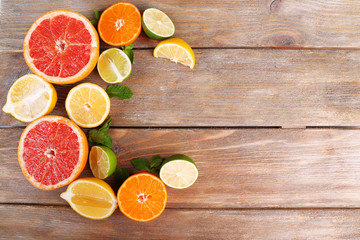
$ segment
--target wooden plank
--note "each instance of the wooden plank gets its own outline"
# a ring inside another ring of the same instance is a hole
[[[165,59],[156,59],[151,56],[152,50],[135,50],[135,62],[131,77],[123,83],[134,90],[134,97],[126,101],[112,99],[111,114],[114,120],[113,126],[284,126],[288,127],[315,126],[360,126],[360,100],[359,96],[360,86],[360,51],[332,50],[263,50],[220,49],[195,50],[198,62],[194,70],[173,63]],[[0,67],[0,106],[5,104],[7,91],[17,78],[29,72],[21,53],[0,53],[1,58]],[[56,86],[59,99],[53,114],[66,116],[64,104],[67,93],[75,85]],[[24,126],[24,123],[19,122],[9,115],[0,111],[0,126]],[[107,85],[100,78],[96,70],[85,80],[99,84],[103,87]]]
[[[136,172],[130,165],[130,159],[137,157],[144,157],[149,159],[156,154],[166,157],[176,153],[182,153],[191,156],[197,164],[200,174],[196,183],[188,189],[178,190],[168,188],[168,207],[173,208],[289,208],[332,207],[360,207],[360,141],[360,130],[330,130],[308,129],[304,130],[284,129],[240,129],[236,130],[188,129],[165,129],[161,130],[147,129],[113,129],[110,131],[115,143],[113,148],[118,158],[118,167],[129,167],[132,173]],[[27,182],[18,165],[16,153],[17,145],[22,129],[1,129],[0,134],[0,203],[67,204],[58,196],[65,188],[52,191],[42,191],[35,188]],[[81,176],[92,176],[88,165]],[[113,180],[111,176],[108,182],[114,187]]]
[[[176,0],[157,1],[152,3],[145,0],[136,0],[132,3],[138,6],[142,13],[145,8],[153,7],[161,9],[169,15],[176,25],[176,36],[186,39],[192,47],[289,47],[296,48],[300,47],[319,48],[327,47],[334,48],[343,47],[360,48],[360,1],[319,0],[289,0],[285,1],[279,0],[239,0],[209,1],[205,0],[197,1],[184,1],[180,3]],[[94,2],[89,0],[69,1],[50,1],[42,0],[35,3],[22,0],[6,0],[1,2],[0,17],[0,50],[22,50],[22,42],[29,27],[39,16],[51,10],[60,9],[67,9],[77,11],[91,19],[93,15],[92,10],[95,6],[100,11],[118,1],[102,1]],[[154,47],[158,42],[148,39],[143,33],[135,43],[136,48]]]
[[[7,239],[104,239],[214,239],[336,239],[359,239],[360,210],[267,210],[263,211],[255,210],[202,210],[166,209],[160,217],[153,221],[146,223],[139,223],[128,219],[117,210],[112,216],[105,220],[97,221],[84,218],[80,216],[67,207],[24,206],[0,205],[0,215],[7,218],[0,222],[0,233],[2,238]]]

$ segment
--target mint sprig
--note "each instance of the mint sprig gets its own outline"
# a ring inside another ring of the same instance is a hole
[[[150,162],[147,160],[143,158],[135,158],[131,160],[132,165],[137,169],[143,171],[151,172],[152,173],[159,174],[160,167],[163,161],[163,159],[158,155],[154,155],[156,156],[153,156]]]
[[[115,97],[117,97],[121,99],[129,99],[133,96],[133,92],[132,91],[129,87],[117,85],[118,84],[112,84],[107,87],[106,91],[110,98]]]
[[[133,49],[133,44],[128,44],[130,45],[122,46],[121,48],[123,51],[129,58],[132,64],[133,64],[134,58],[134,53],[132,49]]]
[[[115,182],[118,188],[119,187],[120,187],[123,182],[130,176],[129,170],[126,168],[116,168],[115,172],[114,173]]]
[[[89,21],[93,24],[93,25],[96,29],[100,16],[100,15],[99,11],[95,8],[94,9],[94,18],[96,18]]]
[[[91,144],[96,145],[102,145],[112,148],[113,144],[113,141],[111,137],[107,132],[108,128],[109,129],[112,119],[112,117],[110,117],[103,125],[101,128],[97,129],[93,129],[88,132],[88,140]]]

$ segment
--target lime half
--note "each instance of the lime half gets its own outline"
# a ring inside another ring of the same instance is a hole
[[[100,77],[106,82],[110,84],[114,84],[122,82],[130,76],[132,69],[132,65],[130,60],[128,56],[121,50],[117,48],[111,48],[101,53],[98,62],[97,67]]]
[[[198,170],[193,160],[187,156],[180,154],[176,154],[166,159],[162,165],[160,171],[160,178],[167,186],[178,189],[182,189],[186,188],[190,186],[195,182],[198,177]]]
[[[113,174],[116,168],[117,163],[117,159],[115,154],[110,148],[103,146],[93,146],[91,149],[90,154],[89,161],[92,172],[95,177],[100,179],[104,179]]]
[[[175,27],[173,23],[169,17],[163,12],[157,9],[153,8],[148,8],[143,12],[142,23],[143,28],[148,37],[153,38],[151,39],[162,40],[168,38],[170,38],[175,32]]]

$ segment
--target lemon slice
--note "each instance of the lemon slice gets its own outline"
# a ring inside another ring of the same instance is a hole
[[[65,192],[61,193],[60,197],[67,201],[75,212],[87,218],[94,219],[103,219],[109,217],[114,212],[117,207],[117,200],[114,192],[108,184],[102,180],[95,178],[83,178],[74,181],[70,184]]]
[[[154,54],[153,52],[154,57],[166,58],[176,63],[178,62],[193,69],[195,65],[195,58],[194,53],[190,46],[183,40],[179,38],[169,38],[171,39],[164,40],[159,43],[154,50]]]
[[[115,154],[110,148],[103,146],[93,146],[91,149],[89,157],[89,162],[92,172],[95,177],[100,179],[104,179],[113,174],[116,168],[117,163],[117,159]]]
[[[41,117],[51,112],[55,106],[57,101],[57,94],[55,89],[52,84],[48,83],[40,77],[36,75],[32,74],[28,74],[23,76],[16,80],[9,90],[7,97],[7,101],[3,109],[4,112],[9,113],[17,119],[24,122],[31,122],[36,119]]]
[[[108,116],[110,109],[110,100],[108,94],[99,86],[95,84],[89,83],[82,83],[71,89],[66,99],[65,103],[65,107],[69,117],[78,125],[85,128],[91,128],[99,126],[106,118]]]
[[[128,56],[121,50],[117,48],[111,48],[101,53],[98,62],[97,67],[100,77],[106,82],[110,84],[120,83],[129,77],[131,73],[132,69],[132,65],[130,60]]]
[[[175,27],[173,23],[169,17],[163,12],[157,9],[153,8],[148,8],[143,12],[142,19],[142,25],[144,30],[148,37],[153,38],[151,39],[162,40],[168,38],[170,38],[175,32]]]
[[[187,156],[180,154],[176,154],[166,159],[162,165],[160,171],[160,175],[159,173],[161,179],[167,186],[178,189],[183,189],[189,187],[197,180],[198,176],[198,170],[193,160]]]

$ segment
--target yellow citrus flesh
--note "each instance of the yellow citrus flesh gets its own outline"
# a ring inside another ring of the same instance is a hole
[[[103,219],[109,217],[114,212],[117,207],[117,199],[113,190],[107,183],[102,180],[95,178],[84,178],[73,181],[68,187],[66,191],[59,196],[69,203],[73,210],[82,216],[92,219]]]
[[[91,128],[99,126],[106,118],[108,116],[110,109],[110,101],[109,97],[105,91],[99,86],[95,84],[89,83],[83,83],[71,89],[66,99],[65,104],[66,110],[71,120],[80,126],[86,128]]]
[[[159,58],[157,57],[169,59],[174,62],[178,62],[193,69],[195,65],[195,58],[194,53],[190,46],[183,40],[179,38],[170,38],[159,43],[154,50],[154,57]]]
[[[4,112],[9,113],[17,119],[26,122],[30,122],[47,114],[51,112],[55,106],[57,101],[57,94],[53,85],[47,82],[40,77],[33,74],[29,74],[17,79],[9,90],[7,97],[7,101],[3,109]]]

